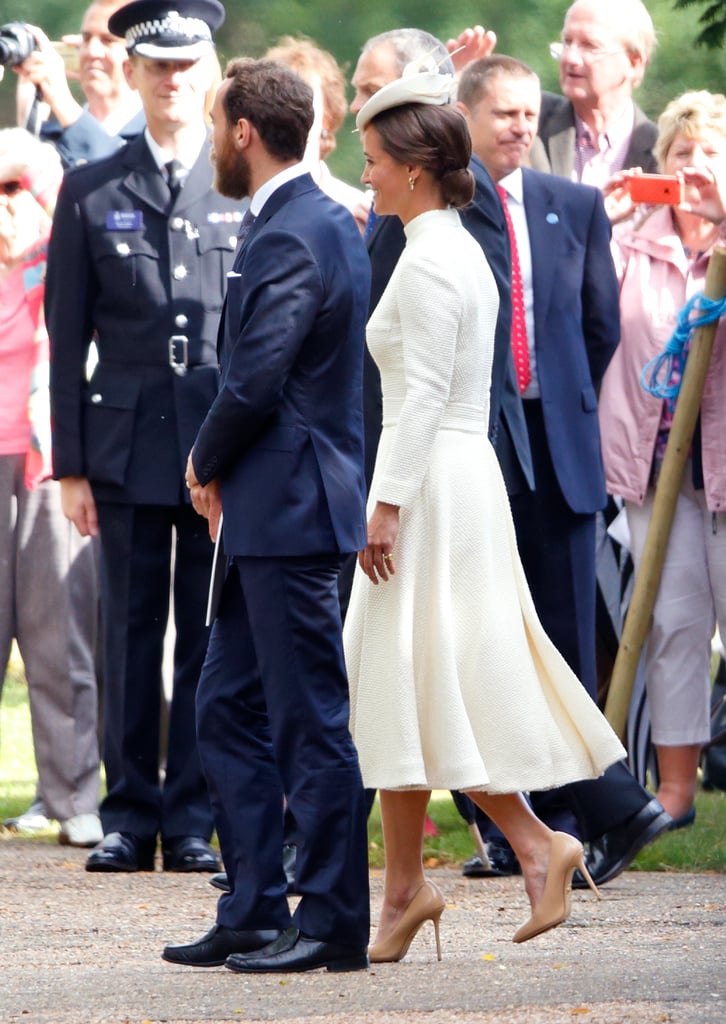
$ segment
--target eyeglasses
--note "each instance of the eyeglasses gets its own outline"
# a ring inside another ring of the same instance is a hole
[[[584,63],[593,63],[610,56],[625,52],[624,47],[619,47],[607,50],[587,43],[579,44],[575,42],[554,42],[549,45],[549,52],[551,57],[557,61],[561,61],[567,52],[576,51]]]
[[[0,194],[3,194],[7,196],[14,196],[24,188],[19,181],[9,181],[7,182],[0,182]]]

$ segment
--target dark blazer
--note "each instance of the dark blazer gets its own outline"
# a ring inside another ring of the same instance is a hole
[[[609,246],[610,228],[600,190],[523,168],[524,201],[532,256],[536,361],[547,440],[559,486],[569,507],[576,513],[592,513],[605,506],[606,496],[597,412],[597,392],[605,370],[619,340],[618,286]]]
[[[507,229],[500,201],[488,172],[479,159],[473,156],[470,166],[475,178],[476,186],[473,203],[461,212],[462,222],[483,249],[497,284],[500,302],[496,326],[490,398],[490,437],[496,436],[500,405],[510,356],[511,304],[511,259]],[[405,236],[401,222],[396,216],[379,217],[367,242],[372,272],[370,313],[375,309],[405,246]],[[366,433],[366,460],[367,478],[370,482],[381,427],[382,409],[379,373],[367,350],[364,398]]]
[[[98,121],[85,109],[78,120],[65,129],[53,117],[41,126],[41,139],[55,145],[65,169],[100,159],[111,154],[144,131],[146,122],[144,113],[140,110],[116,135],[109,135]]]
[[[575,113],[571,101],[563,96],[543,91],[537,138],[530,154],[530,166],[534,169],[571,179],[575,154]],[[624,168],[640,167],[647,172],[657,171],[653,150],[657,135],[657,126],[650,121],[639,107],[635,105],[634,127],[629,148],[625,158]]]
[[[238,255],[230,278],[221,337],[222,385],[194,443],[194,471],[202,484],[219,477],[222,486],[225,550],[229,556],[286,556],[357,551],[366,545],[362,410],[360,401],[365,326],[370,288],[370,269],[364,246],[350,213],[322,193],[307,173],[281,186],[269,197]]]
[[[225,275],[232,263],[241,215],[238,204],[212,191],[209,146],[205,144],[173,206],[168,189],[142,134],[108,158],[68,171],[60,191],[49,248],[46,309],[51,345],[51,381],[54,470],[56,477],[85,476],[91,481],[97,499],[138,504],[176,504],[184,498],[183,472],[187,455],[218,387],[216,335],[224,295]],[[99,361],[88,384],[84,373],[90,342],[95,337]],[[187,366],[172,368],[170,352]]]

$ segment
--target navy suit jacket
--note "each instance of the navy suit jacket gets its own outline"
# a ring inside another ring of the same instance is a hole
[[[202,485],[217,477],[221,479],[225,551],[228,556],[288,556],[354,552],[366,546],[362,405],[362,362],[370,283],[369,261],[355,222],[347,210],[324,195],[307,173],[280,186],[266,202],[236,258],[228,286],[224,318],[220,329],[222,378],[220,390],[196,438],[193,454],[194,469]]]
[[[524,201],[532,258],[536,361],[547,440],[559,486],[568,505],[576,513],[593,513],[606,505],[606,494],[597,411],[597,393],[602,377],[619,340],[619,291],[609,246],[610,227],[600,190],[523,168]]]
[[[574,166],[576,133],[574,108],[570,100],[560,95],[543,92],[537,137],[530,155],[530,165],[533,169],[558,175],[570,179]],[[653,149],[657,136],[657,126],[650,121],[639,107],[635,105],[634,125],[629,147],[625,157],[624,168],[640,167],[647,172],[653,172],[657,170]]]

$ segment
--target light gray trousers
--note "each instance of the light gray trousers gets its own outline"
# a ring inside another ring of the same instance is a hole
[[[38,773],[38,786],[48,817],[63,821],[77,814],[97,811],[99,795],[99,756],[97,732],[97,686],[94,657],[98,623],[97,576],[92,542],[82,538],[62,513],[59,482],[47,480],[30,492],[24,485],[24,456],[0,455],[0,692],[6,671],[13,638],[17,641],[27,677],[35,756]]]

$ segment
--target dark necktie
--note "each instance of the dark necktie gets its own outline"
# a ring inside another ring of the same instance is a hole
[[[182,187],[182,173],[183,166],[178,159],[173,159],[164,165],[168,176],[167,180],[173,203],[175,202]]]
[[[252,213],[250,209],[248,208],[243,217],[238,234],[238,238],[237,251],[239,251],[243,246],[257,218]]]
[[[364,231],[363,240],[367,241],[373,231],[377,220],[377,216],[372,207],[369,212]]]
[[[518,386],[521,394],[531,382],[531,375],[525,315],[523,284],[515,232],[508,207],[506,190],[502,186],[496,185],[497,191],[501,200],[510,240],[512,271],[511,291],[512,313],[511,341]]]

